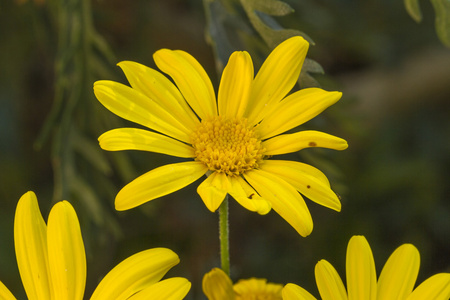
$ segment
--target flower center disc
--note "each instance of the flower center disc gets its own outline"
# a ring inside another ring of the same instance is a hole
[[[247,119],[243,118],[234,120],[225,119],[219,116],[209,120],[203,120],[192,136],[192,144],[196,151],[196,160],[204,163],[211,171],[224,172],[228,175],[239,175],[249,170],[256,168],[264,157],[263,153],[265,149],[261,147],[261,142],[257,137],[255,133],[254,127],[250,128],[247,125]]]

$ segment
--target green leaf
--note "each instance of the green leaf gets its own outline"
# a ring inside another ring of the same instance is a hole
[[[281,1],[275,0],[251,0],[246,2],[251,2],[251,7],[252,5],[253,9],[269,15],[276,16],[283,16],[293,12],[295,11],[286,3]]]
[[[433,6],[435,11],[435,26],[437,34],[442,43],[447,47],[450,48],[450,0],[430,0]]]
[[[419,4],[418,0],[404,0],[404,3],[406,10],[411,17],[417,22],[420,22],[422,19],[422,15]]]
[[[204,1],[206,19],[207,17],[207,28],[206,37],[207,41],[214,49],[216,61],[217,73],[220,74],[225,66],[231,53],[235,51],[237,46],[232,43],[237,41],[236,39],[230,38],[230,32],[237,32],[242,31],[247,32],[251,31],[245,23],[228,11],[220,1],[214,0]]]
[[[323,74],[325,73],[324,70],[320,64],[312,59],[306,58],[304,63],[303,66],[305,68],[311,73]]]
[[[301,36],[307,40],[310,44],[314,45],[313,40],[303,32],[295,29],[285,29],[279,25],[275,19],[271,16],[283,16],[294,11],[288,4],[278,0],[240,0],[243,7],[251,23],[255,29],[260,35],[268,46],[273,49],[282,42],[287,39],[294,36]],[[305,87],[318,87],[319,84],[309,73],[323,73],[322,67],[316,62],[310,59],[306,59],[304,64],[302,70],[299,80],[300,86]]]
[[[86,209],[91,219],[95,224],[100,225],[104,224],[105,219],[105,213],[103,208],[98,197],[90,185],[80,176],[71,176],[70,181],[71,192],[73,192]]]
[[[72,140],[73,145],[73,149],[81,155],[95,168],[104,174],[108,175],[112,173],[112,171],[108,161],[105,156],[105,154],[98,145],[97,140],[93,140],[85,136],[80,132],[74,129]]]
[[[323,74],[325,73],[321,65],[317,62],[311,59],[307,58],[306,58],[303,65],[298,81],[299,84],[301,88],[314,87],[320,87],[320,85],[316,79],[309,74],[313,73],[318,74]]]
[[[290,37],[299,35],[305,38],[310,44],[315,44],[310,37],[304,33],[300,31],[292,29],[284,29],[270,16],[282,16],[294,11],[290,6],[283,2],[278,0],[241,0],[241,3],[251,23],[257,32],[258,32],[269,47],[273,49],[281,42]]]

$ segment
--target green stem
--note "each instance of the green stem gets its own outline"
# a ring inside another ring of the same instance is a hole
[[[228,210],[228,195],[227,195],[219,208],[219,232],[220,244],[221,266],[222,269],[229,277],[230,273],[230,267],[229,244],[229,233]]]

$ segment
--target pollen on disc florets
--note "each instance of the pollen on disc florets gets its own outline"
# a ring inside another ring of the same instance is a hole
[[[248,127],[246,118],[236,119],[226,119],[220,116],[207,120],[203,120],[192,136],[192,144],[195,149],[196,156],[196,160],[204,163],[212,171],[223,172],[229,175],[239,175],[247,171],[258,167],[263,159],[265,150],[261,145],[261,141],[257,136],[254,127]]]

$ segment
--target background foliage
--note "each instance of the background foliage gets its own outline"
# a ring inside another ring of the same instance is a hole
[[[160,246],[169,247],[179,254],[181,261],[169,274],[186,277],[194,283],[189,298],[202,299],[201,280],[204,273],[219,265],[217,226],[217,216],[208,211],[196,193],[196,184],[130,211],[116,212],[113,206],[114,196],[121,187],[139,174],[176,159],[164,155],[133,152],[110,154],[99,149],[96,138],[103,132],[127,123],[105,110],[93,96],[92,85],[95,80],[108,79],[127,82],[115,64],[122,60],[132,60],[154,67],[152,53],[161,48],[181,49],[189,52],[203,64],[217,87],[218,75],[233,50],[250,51],[257,69],[272,48],[280,41],[294,34],[301,34],[313,42],[299,83],[301,87],[319,85],[326,90],[341,90],[344,94],[342,100],[305,126],[347,138],[350,148],[343,152],[309,149],[286,157],[310,163],[323,170],[329,177],[333,188],[342,198],[343,209],[339,214],[308,201],[316,225],[310,237],[302,238],[275,213],[260,216],[244,210],[231,200],[230,214],[232,279],[262,277],[274,282],[299,284],[317,295],[313,273],[315,263],[325,257],[344,275],[346,244],[353,234],[364,234],[372,247],[379,270],[389,255],[401,243],[412,243],[418,247],[422,260],[418,282],[438,272],[450,272],[450,146],[449,142],[450,52],[439,40],[435,27],[435,1],[421,3],[422,23],[416,24],[409,15],[402,1],[308,1],[252,1],[189,1],[177,0],[155,1],[42,1],[3,1],[0,6],[0,218],[0,278],[20,299],[25,298],[14,256],[13,223],[16,202],[28,190],[35,190],[45,219],[55,201],[67,199],[75,206],[81,223],[88,257],[87,296],[107,271],[124,258],[144,249]]]

